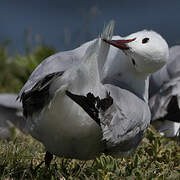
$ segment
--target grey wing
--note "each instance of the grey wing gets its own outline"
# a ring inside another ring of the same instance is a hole
[[[172,46],[169,50],[169,62],[170,62],[176,59],[180,56],[180,46],[178,45],[174,45],[176,46]]]
[[[15,94],[0,94],[0,136],[5,138],[9,138],[10,136],[10,132],[9,128],[12,124],[16,126],[18,128],[24,132],[26,131],[25,128],[25,121],[23,118],[22,109],[22,105],[21,103],[16,101],[17,95]],[[6,135],[3,133],[6,132]]]
[[[19,102],[16,100],[18,96],[16,95],[18,94],[11,94],[3,93],[5,94],[0,94],[0,106],[5,106],[3,107],[18,109],[22,109],[22,106],[21,102]]]
[[[169,59],[169,63],[167,65],[167,70],[170,77],[170,78],[174,78],[180,76],[180,46],[173,46],[172,48],[171,46],[169,53],[170,51]]]
[[[179,106],[180,92],[180,79],[176,78],[169,81],[171,82],[166,83],[161,87],[160,91],[150,98],[149,102],[150,110],[151,110],[152,122],[151,122],[154,128],[163,135],[167,137],[172,137],[177,136],[180,130],[180,110]]]
[[[50,86],[53,81],[57,78],[63,74],[63,72],[56,72],[47,75],[41,79],[36,83],[32,89],[26,92],[23,92],[20,98],[21,98],[23,107],[23,114],[25,117],[32,116],[34,113],[39,112],[43,109],[45,105],[49,104],[49,103],[52,98],[49,91]]]
[[[167,70],[167,66],[166,65],[158,71],[150,75],[149,82],[149,98],[151,98],[154,94],[158,93],[159,90],[164,83],[169,81],[170,79],[170,78],[169,74]]]
[[[179,76],[180,76],[180,46],[174,46],[170,48],[169,53],[169,59],[168,64],[167,64],[162,68],[158,71],[152,74],[150,77],[149,93],[150,99],[154,94],[158,93],[159,89],[164,85],[162,84],[169,82],[173,79]]]
[[[80,59],[78,55],[79,54],[74,51],[64,51],[66,52],[61,52],[53,55],[49,57],[39,64],[37,67],[30,76],[28,80],[25,84],[21,90],[19,94],[19,96],[20,98],[23,93],[23,92],[27,92],[31,90],[38,81],[42,80],[45,76],[58,72],[62,72],[70,68],[74,65],[80,61]]]
[[[174,121],[178,121],[179,123],[179,119],[177,118],[179,114],[179,107],[180,101],[179,103],[180,95],[180,46],[173,46],[170,50],[170,56],[168,64],[166,65],[161,69],[157,72],[150,76],[150,97],[149,104],[151,111],[152,116],[152,120],[155,120],[165,118],[170,118]]]
[[[179,120],[180,114],[180,77],[179,77],[171,79],[169,82],[163,84],[157,93],[152,96],[149,101],[150,110],[151,110],[152,121],[156,120],[160,120],[165,119],[176,122],[180,122],[180,118]]]
[[[106,142],[107,146],[107,148],[110,153],[113,152],[113,154],[119,153],[123,156],[127,155],[136,149],[143,137],[150,122],[150,111],[148,105],[142,100],[132,93],[128,91],[112,85],[106,85],[107,90],[110,94],[110,95],[113,99],[113,104],[105,113],[101,113],[101,125],[103,132],[103,138]]]
[[[35,84],[46,76],[50,74],[61,72],[63,72],[75,65],[79,63],[82,60],[87,48],[88,48],[90,44],[94,42],[97,39],[90,41],[73,50],[61,52],[55,54],[47,58],[37,66],[37,67],[30,76],[28,80],[25,84],[21,90],[19,94],[19,98],[24,92],[30,91],[33,88]]]

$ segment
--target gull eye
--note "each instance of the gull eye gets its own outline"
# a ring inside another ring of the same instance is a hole
[[[144,44],[148,42],[149,40],[149,38],[145,38],[143,39],[142,40],[143,45]]]

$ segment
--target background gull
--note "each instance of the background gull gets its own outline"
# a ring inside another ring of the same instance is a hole
[[[180,135],[179,133],[180,127],[180,111],[179,107],[180,89],[180,46],[174,46],[170,48],[170,52],[169,61],[164,67],[157,72],[151,75],[150,80],[150,90],[149,88],[150,95],[150,99],[149,103],[152,115],[152,125],[162,134],[160,135],[164,135],[167,137],[172,137],[177,136],[179,135],[179,140],[180,142]]]
[[[11,135],[10,128],[11,130],[12,125],[14,125],[21,130],[25,132],[25,121],[23,118],[22,109],[22,105],[21,103],[16,101],[17,97],[17,95],[15,94],[0,94],[0,137],[2,138],[9,139]]]
[[[19,95],[22,101],[23,105],[24,114],[27,120],[28,129],[31,135],[43,143],[47,150],[45,161],[48,166],[52,158],[52,154],[63,157],[81,159],[85,160],[93,158],[103,152],[117,156],[124,156],[134,151],[141,141],[150,122],[150,111],[147,103],[148,87],[148,75],[156,71],[164,65],[168,59],[168,47],[166,41],[158,34],[152,31],[143,31],[132,34],[119,41],[119,36],[115,36],[111,41],[113,26],[112,22],[105,30],[101,37],[105,42],[99,39],[89,42],[74,50],[67,52],[57,54],[43,61],[34,71],[25,85],[22,89]],[[109,47],[108,43],[116,47],[110,47],[110,52],[108,55]],[[85,55],[82,55],[82,50],[86,49]],[[101,81],[106,81],[107,84],[102,85]],[[113,77],[111,82],[110,77]]]

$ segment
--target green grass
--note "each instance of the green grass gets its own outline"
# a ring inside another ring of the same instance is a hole
[[[23,86],[32,72],[37,66],[43,60],[56,52],[54,48],[50,47],[44,45],[36,47],[31,53],[25,55],[21,55],[17,54],[13,56],[9,56],[8,53],[4,47],[0,45],[0,70],[1,74],[0,79],[0,93],[7,92],[19,92],[19,91]]]
[[[55,157],[52,162],[48,170],[43,163],[40,167],[39,164],[44,161],[45,150],[42,144],[35,140],[29,136],[24,135],[17,130],[9,142],[2,140],[0,142],[0,178],[3,179],[52,179],[85,180],[89,179],[92,180],[114,180],[125,179],[129,180],[134,179],[142,180],[147,179],[151,180],[152,179],[180,179],[180,148],[176,141],[161,137],[150,127],[143,141],[136,151],[128,158],[114,158],[103,154],[94,160],[86,161],[80,161],[72,159],[66,159]]]

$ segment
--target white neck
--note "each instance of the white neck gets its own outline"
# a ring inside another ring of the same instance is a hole
[[[96,62],[91,62],[91,65],[88,67],[94,71],[90,71],[92,76],[91,79],[92,79],[96,78],[96,82],[100,80],[95,77],[99,77],[100,74],[100,78],[103,83],[111,83],[111,82],[116,85],[131,91],[146,102],[148,102],[148,97],[149,79],[147,75],[137,74],[138,73],[134,70],[132,65],[129,59],[127,59],[123,52],[118,49],[114,47],[110,46],[110,48],[108,56],[104,67],[104,60],[103,62],[101,58],[101,63],[98,63],[98,71]],[[95,39],[84,44],[75,50],[77,56],[78,56],[80,60],[85,55],[81,52],[86,52],[87,48],[97,39]],[[100,60],[101,56],[97,58]],[[103,72],[99,71],[100,68]],[[96,66],[95,68],[92,66]],[[97,75],[97,73],[101,73]]]
[[[102,82],[105,83],[111,83],[120,87],[128,90],[132,92],[142,99],[146,102],[148,102],[148,94],[149,82],[149,78],[147,74],[142,74],[137,72],[133,66],[131,60],[121,51],[116,48],[112,47],[111,47],[109,52],[107,61],[105,65],[105,69],[104,69]]]

